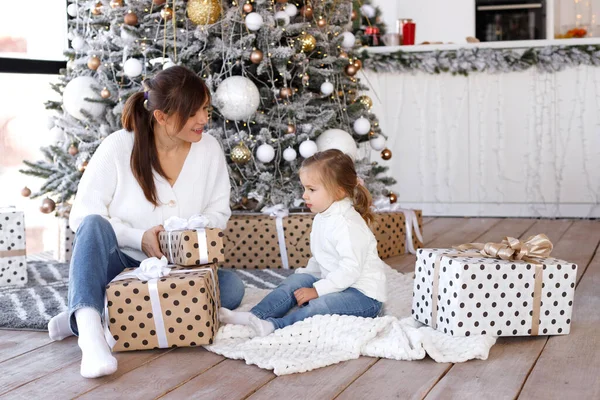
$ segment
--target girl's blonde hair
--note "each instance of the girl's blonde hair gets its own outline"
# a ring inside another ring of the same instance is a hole
[[[313,171],[317,172],[325,188],[333,197],[337,201],[347,197],[352,198],[354,207],[370,226],[374,221],[375,217],[371,210],[372,202],[372,198],[369,192],[359,181],[353,161],[350,157],[339,150],[335,149],[331,149],[316,153],[303,161],[301,169],[314,168]]]

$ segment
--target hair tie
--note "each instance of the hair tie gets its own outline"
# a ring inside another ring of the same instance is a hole
[[[145,109],[149,111],[148,103],[149,97],[149,91],[144,91],[144,100],[143,105]]]

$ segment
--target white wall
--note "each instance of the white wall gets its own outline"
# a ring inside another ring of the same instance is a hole
[[[397,18],[412,18],[417,25],[416,34],[416,44],[424,41],[435,42],[444,42],[465,43],[466,36],[474,36],[475,30],[475,0],[373,0],[373,3],[381,8],[385,22],[388,28],[388,32],[395,32]]]

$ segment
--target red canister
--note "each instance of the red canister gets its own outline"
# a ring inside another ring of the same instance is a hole
[[[405,22],[404,23],[402,29],[403,40],[402,43],[404,45],[414,45],[415,43],[416,24],[410,20]]]

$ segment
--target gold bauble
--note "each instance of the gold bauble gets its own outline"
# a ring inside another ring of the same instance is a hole
[[[89,58],[87,64],[88,68],[94,71],[96,71],[101,64],[100,58],[94,55]]]
[[[109,2],[111,8],[115,9],[123,6],[123,0],[111,0],[110,3]]]
[[[350,64],[345,67],[345,72],[347,76],[353,77],[358,71],[356,67],[352,64]]]
[[[24,197],[29,197],[31,195],[31,191],[28,187],[24,187],[21,191],[21,195]]]
[[[390,160],[392,157],[392,152],[388,148],[384,148],[386,149],[382,150],[381,155],[382,159],[388,161],[386,160]]]
[[[287,0],[276,0],[276,2],[281,4],[286,3],[289,1]]]
[[[241,142],[233,148],[231,152],[231,158],[233,162],[239,165],[245,164],[251,160],[252,154],[244,142]]]
[[[100,93],[100,96],[104,99],[106,99],[110,97],[111,95],[110,91],[106,88],[103,88]]]
[[[187,13],[190,20],[197,25],[207,25],[216,23],[219,19],[221,15],[221,5],[219,0],[189,0],[187,7]]]
[[[160,11],[161,18],[168,21],[172,19],[173,17],[173,11],[170,7],[166,6]]]
[[[369,137],[375,137],[375,133],[376,134],[374,131],[370,131],[369,133]]]
[[[306,72],[302,77],[302,81],[303,85],[308,86],[310,81],[310,77]]]
[[[300,11],[301,15],[307,19],[312,19],[314,14],[314,10],[313,10],[312,6],[308,5],[304,6],[300,9]]]
[[[55,210],[56,206],[55,202],[51,199],[47,198],[42,201],[42,203],[40,207],[40,211],[45,214],[49,214]]]
[[[352,10],[351,15],[351,20],[354,21],[358,18],[358,14],[356,10]]]
[[[353,61],[353,65],[358,69],[356,70],[360,70],[362,68],[362,64],[363,65],[361,60],[360,59],[356,59]]]
[[[102,13],[102,6],[103,6],[101,2],[97,2],[94,7],[93,7],[91,11],[93,15],[101,15]]]
[[[327,21],[326,20],[321,18],[317,21],[317,25],[322,28],[326,26],[327,25]]]
[[[158,6],[162,5],[167,1],[165,0],[153,0],[153,3]]]
[[[251,62],[255,64],[260,64],[262,61],[264,57],[263,51],[256,49],[252,51],[250,57]]]
[[[125,24],[132,26],[134,26],[138,24],[138,18],[135,12],[130,11],[125,14],[124,19]]]
[[[251,13],[253,11],[253,7],[251,3],[245,3],[242,8],[245,13]]]
[[[295,125],[290,123],[289,125],[288,123],[287,132],[289,134],[295,134],[296,132],[296,127]]]
[[[349,57],[347,52],[343,51],[340,52],[340,56],[341,58],[345,58],[347,59]]]
[[[316,41],[315,37],[307,33],[300,35],[299,40],[301,44],[301,48],[303,52],[309,52],[315,49],[316,45]]]
[[[73,156],[77,155],[79,151],[78,150],[77,146],[75,144],[71,144],[68,149],[68,153],[72,156]]]
[[[283,99],[288,99],[292,96],[293,92],[291,88],[290,88],[285,87],[280,89],[279,96]]]
[[[391,192],[388,195],[389,200],[391,204],[393,204],[397,202],[397,195],[395,193]]]
[[[83,161],[82,164],[80,164],[78,168],[79,172],[82,172],[83,173],[87,167],[88,163],[88,161]]]
[[[369,110],[371,109],[373,105],[373,101],[372,100],[369,96],[363,95],[358,98],[358,101],[364,106]]]

